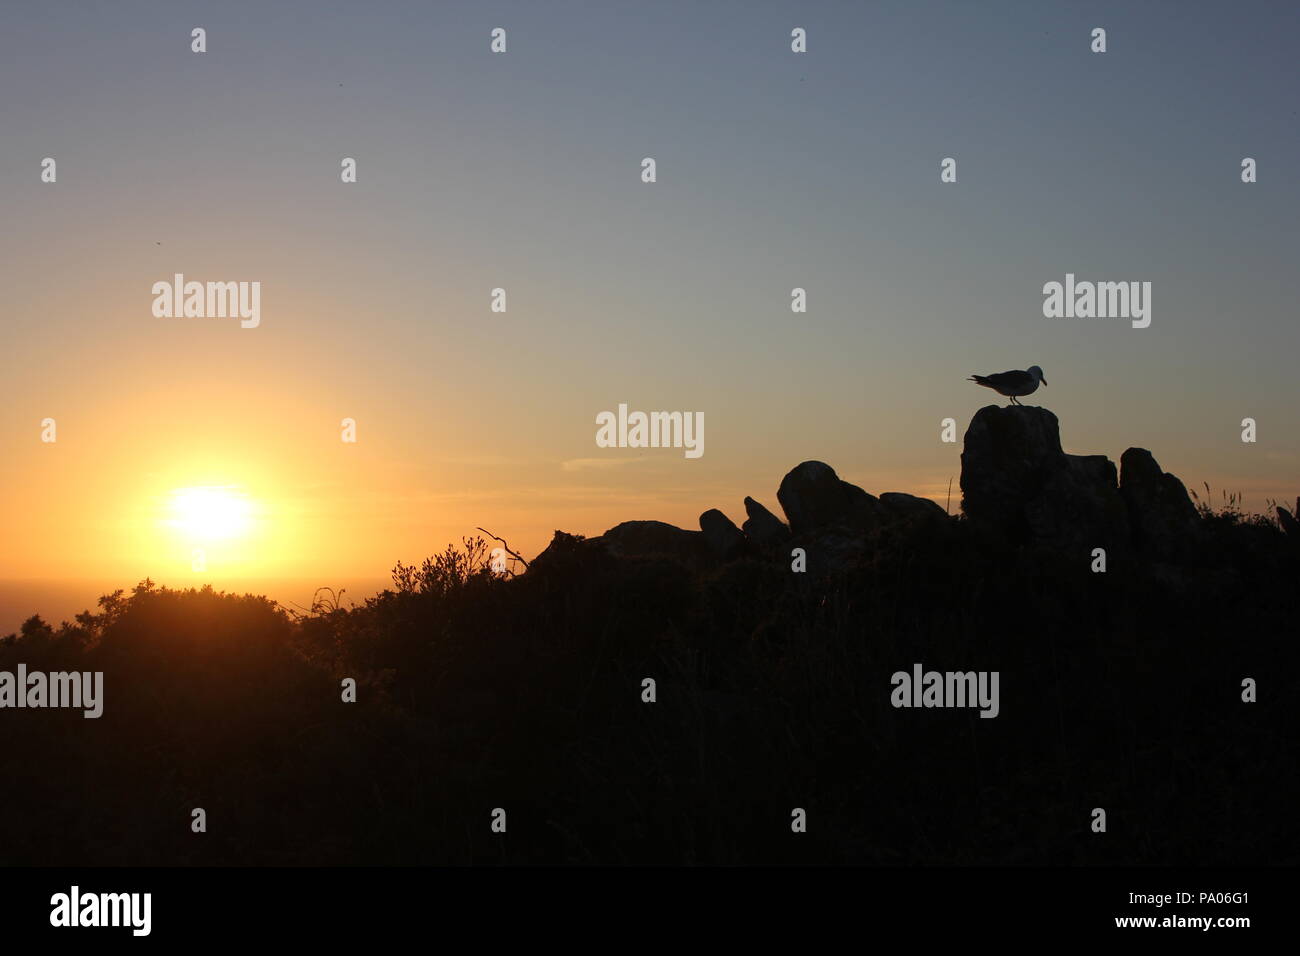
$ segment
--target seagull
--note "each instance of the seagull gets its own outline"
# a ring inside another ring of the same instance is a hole
[[[1011,405],[1019,405],[1018,397],[1034,393],[1040,384],[1048,385],[1040,366],[1034,365],[1023,371],[1016,370],[993,374],[988,376],[972,375],[968,380],[993,389],[1002,395],[1011,397]]]

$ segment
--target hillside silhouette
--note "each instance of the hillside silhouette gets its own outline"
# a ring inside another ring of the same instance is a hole
[[[698,532],[649,521],[628,521],[593,539],[562,532],[518,574],[490,568],[490,540],[470,538],[415,567],[398,564],[392,589],[353,607],[331,595],[303,614],[259,596],[136,585],[56,628],[34,617],[0,644],[0,670],[104,671],[104,716],[90,721],[74,710],[5,710],[0,863],[94,865],[475,863],[1294,864],[1297,769],[1288,715],[1298,692],[1295,645],[1300,598],[1300,528],[1292,511],[1247,516],[1230,500],[1197,500],[1145,450],[1129,449],[1119,461],[1063,453],[1056,417],[1041,407],[985,407],[971,421],[962,451],[961,515],[903,493],[868,494],[814,460],[793,468],[774,495],[784,517],[749,497],[741,527],[716,508],[703,512]],[[939,670],[999,670],[1002,711],[990,720],[969,709],[894,709],[889,675],[917,663]],[[1089,831],[1092,808],[1107,809],[1107,833]],[[793,807],[807,809],[807,833],[790,832]],[[208,832],[191,833],[190,811],[205,808]],[[490,832],[494,807],[508,811],[507,833]],[[1242,679],[1258,681],[1258,703],[1242,702]],[[357,680],[357,703],[341,702],[342,679]],[[656,680],[657,702],[642,702],[642,679]],[[806,552],[807,571],[792,571],[794,549]],[[1105,549],[1106,571],[1094,572],[1094,548]]]

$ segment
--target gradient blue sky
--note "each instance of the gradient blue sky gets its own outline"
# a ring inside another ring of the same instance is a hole
[[[943,498],[961,447],[938,442],[941,418],[965,422],[994,396],[963,380],[970,374],[1041,364],[1051,385],[1032,399],[1058,413],[1067,451],[1111,456],[1142,445],[1189,484],[1243,491],[1249,507],[1300,494],[1296,299],[1298,9],[1283,3],[159,3],[5,4],[0,38],[0,276],[4,288],[1,516],[20,542],[0,559],[2,577],[158,573],[142,489],[205,481],[246,483],[284,519],[286,547],[242,572],[382,574],[486,523],[534,554],[557,528],[592,534],[624,518],[660,518],[689,527],[710,506],[742,520],[745,493],[769,503],[789,467],[816,457],[873,493],[896,489]],[[262,325],[152,318],[150,284],[177,271],[195,279],[262,281]],[[594,415],[617,406],[704,411],[706,455],[596,449]],[[1065,276],[1153,283],[1153,323],[1043,318],[1041,286]],[[58,449],[39,444],[37,422],[51,414],[61,423]],[[356,417],[362,441],[340,450],[338,419]],[[508,314],[488,314],[492,287],[508,289]],[[489,30],[507,28],[509,53],[489,54]],[[358,159],[360,182],[339,183],[341,157]],[[1239,182],[1241,157],[1259,160],[1259,183]],[[791,27],[808,29],[809,53],[789,52]],[[791,287],[808,289],[809,313],[790,313]],[[42,157],[58,159],[58,184],[38,181]],[[659,183],[640,183],[641,157],[657,158]],[[958,184],[938,182],[944,156],[958,159]],[[1107,28],[1109,53],[1089,52],[1092,27]],[[189,52],[192,27],[208,29],[208,53]],[[1259,420],[1259,443],[1239,441],[1244,416]]]

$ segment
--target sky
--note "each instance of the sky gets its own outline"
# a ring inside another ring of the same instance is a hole
[[[595,535],[625,519],[658,519],[691,528],[709,507],[742,521],[745,494],[776,508],[775,488],[794,464],[818,458],[870,492],[904,491],[959,503],[960,445],[940,441],[942,419],[965,424],[996,396],[964,380],[970,375],[1041,365],[1050,384],[1028,400],[1056,412],[1067,452],[1118,456],[1144,446],[1191,487],[1241,492],[1250,510],[1300,495],[1299,328],[1295,302],[1298,7],[1276,3],[577,3],[223,3],[6,3],[0,16],[0,283],[3,287],[0,426],[0,579],[157,581],[384,576],[397,560],[417,561],[484,525],[531,558],[557,529]],[[1044,318],[1042,285],[1070,273],[1087,280],[1151,282],[1151,320]],[[618,408],[703,412],[705,452],[597,447],[596,415]],[[155,317],[152,286],[178,273],[197,281],[259,281],[261,320]],[[211,540],[175,506],[190,488],[218,489],[241,509],[239,533]],[[1241,183],[1242,157],[1257,159],[1258,182]],[[1092,28],[1107,29],[1107,52],[1090,52]],[[807,289],[807,313],[791,312],[792,288]],[[807,53],[790,51],[792,28],[807,30]],[[341,182],[342,158],[357,160],[357,183]],[[207,52],[191,52],[192,28],[207,30]],[[945,157],[957,159],[957,182],[939,181]],[[506,29],[506,53],[488,49],[494,27]],[[1257,420],[1258,441],[1240,441],[1244,417]],[[657,182],[641,182],[642,158],[655,158]],[[342,418],[356,420],[356,443],[340,441]],[[43,158],[56,159],[57,182],[41,182]],[[507,312],[489,310],[496,287],[507,290]],[[43,419],[57,422],[57,442],[41,441]]]

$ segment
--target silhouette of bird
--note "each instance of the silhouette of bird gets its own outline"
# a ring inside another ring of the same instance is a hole
[[[1018,397],[1031,394],[1037,390],[1039,384],[1048,385],[1040,366],[1034,365],[1023,371],[1015,370],[983,376],[973,374],[968,380],[973,381],[982,386],[992,388],[1000,394],[1011,398],[1010,404],[1019,405]]]

